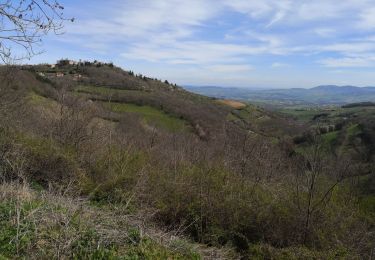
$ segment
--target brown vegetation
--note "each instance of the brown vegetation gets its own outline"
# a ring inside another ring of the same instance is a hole
[[[259,127],[256,123],[261,116],[257,114],[254,120],[247,119],[240,122],[226,120],[233,109],[217,104],[214,100],[189,93],[181,89],[159,81],[144,79],[105,65],[81,69],[88,81],[78,82],[70,79],[38,78],[31,71],[19,71],[31,84],[21,91],[28,93],[33,91],[46,99],[26,102],[31,111],[38,111],[42,107],[50,111],[49,116],[42,117],[37,113],[27,114],[20,124],[1,128],[0,145],[0,168],[3,182],[16,181],[26,184],[36,183],[46,189],[66,189],[95,203],[120,207],[133,212],[145,211],[153,222],[178,235],[186,235],[195,241],[210,246],[235,248],[242,257],[271,258],[282,255],[288,258],[370,258],[374,243],[374,219],[372,213],[359,208],[358,179],[369,170],[367,164],[348,153],[335,154],[326,145],[319,134],[313,135],[304,146],[298,147],[292,142],[288,130],[278,129],[277,135],[264,124]],[[181,117],[188,121],[196,131],[172,132],[158,127],[142,128],[142,118],[128,113],[114,113],[97,101],[127,103],[152,106],[176,117]],[[78,85],[84,83],[104,87],[95,93],[91,91],[76,92]],[[127,92],[117,92],[107,86],[121,89]],[[53,102],[52,108],[48,108],[47,101]],[[112,239],[101,233],[102,239]]]

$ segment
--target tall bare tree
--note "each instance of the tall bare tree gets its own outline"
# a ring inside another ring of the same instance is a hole
[[[35,46],[42,41],[42,38],[50,32],[57,34],[62,33],[63,23],[68,20],[73,21],[75,20],[65,18],[63,13],[64,7],[55,0],[7,0],[0,2],[0,59],[6,64],[19,60],[31,57],[41,52],[36,50]],[[19,53],[16,56],[15,52]]]

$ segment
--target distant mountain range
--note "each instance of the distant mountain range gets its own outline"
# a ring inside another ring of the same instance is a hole
[[[217,98],[236,99],[241,100],[281,106],[294,105],[341,105],[359,102],[375,102],[375,87],[336,86],[334,85],[325,85],[307,89],[302,88],[280,89],[259,89],[237,88],[227,87],[205,86],[185,86],[186,89],[193,92],[204,95]]]

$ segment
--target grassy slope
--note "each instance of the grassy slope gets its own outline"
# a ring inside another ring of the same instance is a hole
[[[115,89],[106,87],[84,86],[80,86],[74,90],[84,94],[95,94],[104,103],[106,108],[109,108],[108,101],[103,100],[115,100],[110,102],[111,110],[115,112],[126,113],[134,113],[139,115],[149,124],[153,124],[157,126],[173,132],[191,130],[191,125],[195,125],[197,121],[201,124],[204,124],[215,131],[221,128],[213,126],[222,124],[224,120],[235,124],[241,128],[249,129],[253,132],[257,132],[264,136],[279,137],[289,130],[286,121],[279,117],[278,129],[273,129],[272,122],[276,116],[258,107],[249,104],[239,103],[235,107],[230,103],[207,99],[208,98],[188,94],[184,92],[178,93],[178,95],[169,97],[169,99],[175,99],[179,101],[189,102],[183,111],[180,107],[176,110],[177,103],[171,108],[160,99],[161,104],[156,106],[143,105],[149,103],[146,100],[155,94],[149,91],[131,90]],[[192,108],[196,109],[193,114],[196,119],[184,114]],[[121,101],[124,96],[134,98],[126,101]],[[166,107],[163,110],[159,107]]]
[[[234,119],[230,114],[234,110],[242,108],[247,109],[245,104],[238,103],[236,107],[202,96],[188,92],[174,85],[164,83],[160,81],[138,76],[133,76],[127,72],[123,71],[118,68],[97,67],[87,67],[81,68],[79,67],[74,70],[86,76],[79,82],[70,82],[75,86],[74,91],[93,100],[104,101],[110,100],[115,103],[122,103],[124,108],[124,112],[138,113],[148,123],[151,121],[158,126],[173,132],[186,129],[181,119],[192,128],[193,132],[199,133],[202,138],[213,137],[219,134],[226,119]],[[241,128],[250,129],[254,132],[259,125],[264,135],[280,137],[282,131],[272,129],[269,115],[264,111],[258,109],[244,115],[247,118],[237,125]],[[143,109],[132,106],[134,104],[146,107]],[[71,76],[67,75],[63,80],[69,80]],[[239,123],[235,120],[227,120],[232,123]],[[152,113],[150,107],[155,109]],[[161,113],[156,112],[161,109]],[[254,117],[254,112],[258,114]],[[267,129],[271,129],[270,133]]]
[[[246,106],[239,109],[232,110],[230,114],[227,115],[227,120],[235,122],[245,128],[264,137],[270,137],[274,139],[282,138],[285,136],[292,136],[301,131],[295,124],[292,124],[282,116],[263,109],[255,105],[251,104],[247,104]]]
[[[99,102],[107,109],[113,112],[119,113],[123,114],[132,113],[140,116],[146,124],[162,128],[171,132],[190,131],[191,127],[187,121],[168,114],[160,110],[150,106],[144,105],[139,105],[127,103],[111,102]],[[137,95],[142,95],[136,90],[122,90],[102,87],[84,86],[80,86],[74,90],[78,93],[84,93],[105,95],[122,94],[133,93],[137,93]],[[58,105],[56,101],[39,95],[34,92],[30,94],[30,98],[31,104],[50,109]]]
[[[125,208],[116,207],[116,209],[104,206],[94,206],[87,201],[62,195],[41,191],[32,190],[26,186],[10,184],[1,184],[0,189],[0,259],[15,258],[27,258],[42,259],[63,258],[86,259],[175,259],[200,259],[199,255],[193,246],[182,240],[174,239],[162,243],[156,242],[157,236],[153,238],[146,234],[151,231],[141,228],[140,221],[131,216]]]
[[[72,82],[69,73],[65,76],[64,80],[69,81],[73,86],[76,85],[73,90],[76,95],[86,98],[99,101],[104,104],[104,108],[125,115],[130,113],[139,115],[143,122],[147,124],[162,128],[171,132],[190,131],[200,133],[200,137],[214,136],[217,131],[221,129],[226,120],[225,115],[229,114],[233,107],[221,104],[206,97],[187,92],[177,87],[163,83],[159,81],[131,76],[126,73],[117,69],[99,68],[88,68],[83,71],[89,76],[82,82]],[[113,82],[125,82],[125,83],[117,85],[110,81],[111,77],[118,78]],[[35,102],[41,103],[42,98],[34,96]],[[105,104],[111,99],[111,107]],[[247,119],[244,123],[249,124]],[[42,72],[44,68],[39,68]],[[130,86],[127,82],[131,82]]]
[[[177,132],[187,130],[189,129],[189,125],[186,121],[176,117],[168,114],[160,110],[150,106],[144,105],[137,105],[129,103],[111,102],[101,102],[104,106],[106,108],[114,112],[121,113],[133,113],[139,115],[143,119],[146,124],[150,124],[173,132]],[[83,86],[79,86],[74,90],[80,93],[97,94],[103,96],[108,96],[109,98],[114,95],[119,95],[134,94],[142,96],[143,95],[147,95],[147,93],[140,91],[134,90],[130,90],[116,89],[105,87]]]

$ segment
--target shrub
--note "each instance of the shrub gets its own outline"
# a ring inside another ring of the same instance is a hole
[[[139,176],[142,174],[142,170],[145,164],[146,156],[144,153],[120,149],[113,147],[102,157],[97,159],[96,164],[88,170],[89,172],[81,181],[84,192],[90,194],[94,200],[100,201],[100,200],[129,203],[135,198],[135,190]]]
[[[80,170],[77,163],[74,158],[76,152],[68,147],[63,147],[59,145],[52,140],[48,139],[35,137],[10,131],[0,130],[2,133],[0,139],[0,152],[1,150],[0,162],[3,161],[0,165],[0,169],[5,180],[12,180],[19,179],[39,182],[41,184],[45,185],[48,183],[66,183],[74,179]]]
[[[77,176],[80,170],[78,164],[75,160],[75,151],[71,148],[62,146],[51,140],[40,138],[24,136],[20,135],[19,138],[20,143],[25,149],[27,161],[27,171],[30,179],[38,182],[42,184],[53,183],[60,183],[60,184],[69,182]]]

